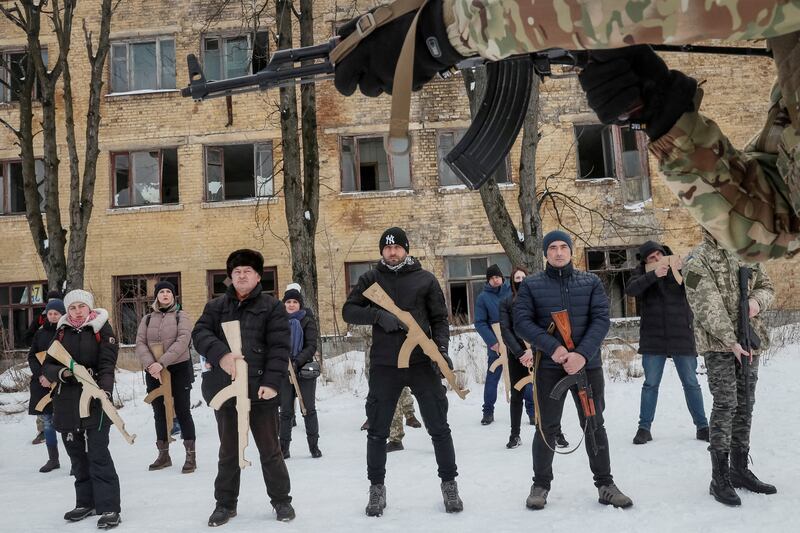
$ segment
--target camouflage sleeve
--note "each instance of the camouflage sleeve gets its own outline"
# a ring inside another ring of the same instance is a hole
[[[755,266],[754,270],[755,276],[753,288],[749,296],[757,301],[759,305],[760,311],[764,311],[770,307],[775,297],[775,292],[773,284],[771,280],[760,264]]]
[[[777,126],[778,116],[771,114],[759,138],[773,137],[773,142],[737,151],[715,122],[695,111],[684,114],[668,133],[650,144],[650,150],[660,162],[660,169],[669,187],[698,222],[702,225],[726,248],[735,252],[745,261],[756,262],[787,255],[800,248],[800,136],[787,120]]]
[[[703,261],[695,259],[690,262],[685,277],[686,297],[694,316],[694,322],[699,325],[708,335],[716,339],[725,346],[732,346],[737,340],[735,326],[728,315],[726,306],[707,264]]]
[[[617,47],[640,43],[692,43],[710,39],[747,40],[774,36],[800,30],[800,3],[796,0],[777,2],[773,0],[757,0],[714,2],[704,1],[680,2],[676,1],[644,2],[640,0],[555,0],[535,2],[528,0],[444,0],[444,15],[450,42],[462,55],[469,56],[477,54],[494,60],[518,53],[526,53],[551,48],[583,49]]]

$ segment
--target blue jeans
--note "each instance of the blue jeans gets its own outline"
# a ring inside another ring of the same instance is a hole
[[[57,446],[57,433],[55,429],[52,424],[53,416],[51,412],[50,414],[43,414],[41,415],[43,423],[43,431],[45,438],[46,445],[49,447],[53,446]]]
[[[640,409],[639,427],[649,431],[655,416],[659,388],[667,356],[646,354],[641,358],[644,369],[645,381],[642,387]],[[674,364],[683,387],[686,404],[697,429],[708,427],[708,421],[705,415],[702,392],[696,376],[697,356],[681,356],[672,357]]]
[[[487,350],[488,363],[487,364],[487,371],[484,390],[483,414],[494,414],[494,406],[496,402],[498,385],[502,377],[502,367],[498,367],[494,372],[490,372],[488,369],[499,357],[497,353],[491,350]]]

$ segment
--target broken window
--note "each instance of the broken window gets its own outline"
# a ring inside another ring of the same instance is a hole
[[[133,91],[168,89],[176,89],[175,42],[173,38],[160,38],[154,40],[131,42],[117,42],[112,44],[111,57],[111,91],[115,93]]]
[[[26,213],[26,207],[24,194],[23,173],[22,161],[0,161],[0,214],[9,214]],[[45,187],[44,164],[42,160],[37,159],[35,162],[35,172],[41,212],[45,212]]]
[[[26,334],[31,323],[41,315],[45,308],[46,303],[45,298],[48,290],[46,281],[0,284],[0,350],[24,349],[30,346]]]
[[[178,177],[177,148],[146,151],[112,153],[113,207],[125,207],[160,204],[171,204],[178,203]]]
[[[625,295],[625,288],[638,264],[636,257],[637,247],[629,248],[606,248],[586,249],[585,253],[587,270],[594,273],[600,277],[609,298],[610,310],[610,318],[638,316],[635,298]]]
[[[114,277],[114,285],[116,306],[114,316],[116,322],[115,331],[122,344],[135,344],[138,327],[143,317],[152,311],[151,306],[155,299],[155,285],[161,281],[168,281],[176,287],[175,301],[180,303],[181,286],[180,281],[180,273],[167,273],[165,274],[151,274]]]
[[[410,159],[408,154],[401,156],[393,156],[386,153],[382,137],[348,137],[341,137],[341,152],[342,192],[386,191],[396,189],[411,189]]]
[[[487,254],[489,255],[447,257],[445,261],[446,265],[445,277],[446,281],[451,324],[461,326],[474,323],[474,307],[478,296],[486,284],[486,269],[493,264],[498,265],[507,279],[510,275],[512,266],[508,258],[503,254]]]
[[[268,197],[274,195],[272,148],[272,142],[263,143],[210,146],[206,147],[206,199],[210,202],[244,199],[259,197]]]
[[[20,91],[24,82],[25,70],[26,53],[23,49],[22,51],[0,51],[0,103],[18,102],[20,97]],[[42,91],[38,78],[37,82],[34,86],[34,98],[39,101]],[[46,49],[42,49],[41,53],[44,65],[47,66],[48,62],[48,55]]]
[[[269,62],[268,36],[266,31],[251,34],[228,37],[218,36],[206,36],[203,40],[203,72],[208,80],[219,80],[248,75],[262,69]]]

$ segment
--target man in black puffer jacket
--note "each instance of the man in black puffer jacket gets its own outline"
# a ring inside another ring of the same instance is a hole
[[[207,403],[218,392],[231,383],[231,375],[235,368],[236,355],[232,353],[221,327],[222,322],[239,320],[241,332],[242,354],[248,365],[248,391],[251,402],[250,417],[250,428],[259,453],[262,471],[270,501],[279,521],[290,521],[296,516],[291,504],[289,475],[279,446],[278,392],[288,369],[291,335],[287,316],[283,303],[262,291],[263,256],[257,251],[242,248],[230,254],[226,262],[227,272],[232,282],[225,294],[208,302],[192,333],[195,349],[205,356],[212,369],[203,373],[202,392]],[[235,399],[230,399],[215,413],[220,441],[218,472],[215,482],[216,507],[209,519],[209,526],[220,526],[236,515],[241,472],[238,462],[238,437]]]
[[[644,444],[652,439],[650,430],[655,414],[659,388],[666,359],[671,357],[683,387],[686,402],[696,428],[696,439],[709,441],[709,424],[705,415],[702,392],[696,376],[697,359],[692,322],[693,316],[687,299],[684,285],[677,281],[671,268],[667,265],[658,265],[654,270],[646,271],[646,264],[654,264],[672,253],[670,249],[653,241],[648,241],[640,246],[639,255],[641,263],[626,287],[626,294],[637,298],[637,306],[641,318],[639,346],[645,378],[642,388],[638,431],[633,440],[633,444]]]
[[[422,269],[420,263],[408,254],[409,246],[405,232],[398,227],[385,230],[379,242],[382,259],[375,268],[362,275],[346,301],[342,312],[343,318],[347,323],[359,325],[372,325],[373,338],[370,353],[369,389],[366,408],[368,420],[367,459],[368,477],[371,483],[369,502],[366,509],[367,516],[381,516],[386,504],[385,485],[386,443],[395,409],[403,387],[409,386],[419,404],[424,423],[433,442],[446,512],[457,512],[463,509],[455,480],[457,473],[453,443],[447,419],[447,399],[440,375],[419,346],[412,351],[409,369],[398,369],[398,355],[406,337],[405,327],[397,317],[374,304],[362,294],[374,283],[378,283],[401,309],[410,312],[421,328],[436,344],[452,369],[452,363],[448,356],[449,333],[448,314],[442,289],[434,275]]]
[[[520,287],[513,309],[515,332],[543,354],[536,376],[535,391],[540,412],[541,430],[536,432],[533,444],[533,485],[525,504],[532,509],[543,509],[553,477],[552,466],[556,436],[559,430],[565,397],[555,400],[550,398],[550,392],[560,379],[585,369],[589,383],[593,390],[596,410],[595,440],[599,449],[597,456],[593,453],[589,438],[585,438],[587,454],[601,503],[625,508],[633,504],[614,484],[611,473],[608,441],[603,419],[604,401],[604,383],[600,349],[610,325],[608,300],[601,281],[596,275],[576,270],[572,263],[572,240],[565,232],[556,230],[543,237],[543,248],[547,261],[546,270],[527,278]],[[551,312],[568,310],[575,350],[570,353],[561,338],[546,332],[552,320]],[[586,426],[576,388],[571,390],[582,427]],[[542,431],[546,437],[546,443],[542,437]]]

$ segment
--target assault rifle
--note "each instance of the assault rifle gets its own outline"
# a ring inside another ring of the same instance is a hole
[[[750,412],[750,365],[752,361],[752,352],[760,347],[760,339],[753,329],[750,320],[749,314],[750,310],[749,301],[749,283],[752,273],[752,269],[742,265],[738,270],[739,292],[738,342],[741,346],[749,355],[740,357],[744,379],[745,397],[745,403],[746,411]]]
[[[535,53],[514,56],[498,61],[488,61],[481,58],[470,58],[457,65],[457,69],[473,69],[485,64],[487,77],[486,90],[476,115],[461,141],[445,157],[445,162],[470,189],[477,189],[490,178],[509,153],[522,127],[534,81],[534,76],[558,78],[575,75],[553,72],[553,65],[559,65],[571,70],[584,67],[590,61],[590,50],[569,51],[558,47]],[[335,63],[330,56],[341,40],[336,37],[323,44],[283,50],[274,53],[265,68],[254,74],[216,81],[207,80],[196,56],[192,54],[187,56],[190,84],[181,90],[181,95],[199,100],[258,90],[264,90],[296,84],[313,83],[331,78],[335,70]],[[651,47],[658,52],[677,52],[772,57],[767,48],[730,47],[656,44]],[[392,154],[401,155],[408,152],[409,146],[407,138],[408,106],[399,104],[395,114],[395,99],[409,97],[395,92],[393,98],[392,125],[405,124],[405,140],[400,126],[401,133],[390,136],[386,146]],[[441,77],[448,78],[454,73],[450,70],[440,73]],[[631,124],[640,130],[644,125]]]
[[[172,390],[171,374],[165,365],[160,372],[159,376],[160,386],[153,390],[145,396],[144,401],[149,404],[159,397],[162,397],[165,411],[166,432],[168,436],[168,442],[175,442],[172,433],[175,415],[174,404],[174,398]],[[151,352],[158,363],[164,354],[163,343],[153,343],[150,347]]]

